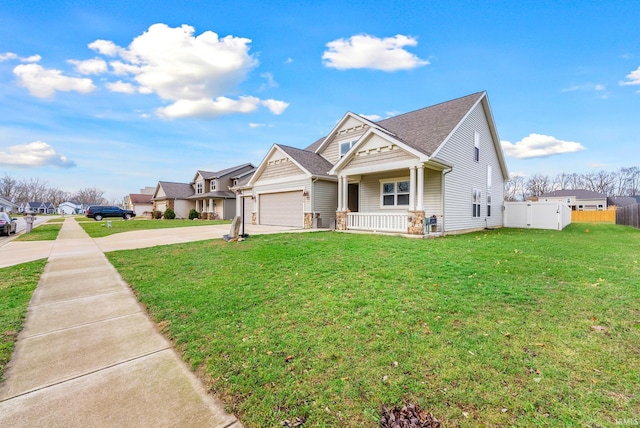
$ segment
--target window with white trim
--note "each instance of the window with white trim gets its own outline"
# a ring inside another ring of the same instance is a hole
[[[202,181],[198,181],[196,184],[196,193],[198,194],[202,194],[203,192],[203,183]]]
[[[473,189],[472,194],[472,215],[474,218],[482,216],[481,215],[481,191],[477,189]]]
[[[476,130],[474,133],[474,159],[477,163],[479,160],[480,138],[480,135]]]
[[[486,192],[487,192],[486,196],[487,212],[487,217],[491,217],[491,213],[492,191],[492,169],[491,165],[487,165],[487,188]]]
[[[409,206],[409,188],[410,190],[409,180],[403,180],[393,181],[387,181],[381,182],[381,205],[384,207]]]
[[[211,180],[210,185],[210,191],[215,191],[216,189],[217,184],[217,180]]]
[[[348,141],[340,143],[340,158],[342,158],[356,142],[358,140],[351,140],[353,141]]]

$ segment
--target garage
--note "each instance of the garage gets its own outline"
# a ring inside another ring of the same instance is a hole
[[[302,191],[291,191],[289,192],[271,193],[259,195],[259,223],[265,225],[303,227],[303,202],[304,200]]]

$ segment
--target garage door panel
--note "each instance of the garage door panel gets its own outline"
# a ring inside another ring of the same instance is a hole
[[[265,225],[287,226],[298,227],[303,227],[303,202],[302,191],[293,191],[291,192],[284,192],[264,194],[259,196],[259,223]]]

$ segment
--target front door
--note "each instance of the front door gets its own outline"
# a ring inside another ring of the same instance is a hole
[[[359,212],[359,183],[349,183],[348,186],[348,210],[351,212]]]

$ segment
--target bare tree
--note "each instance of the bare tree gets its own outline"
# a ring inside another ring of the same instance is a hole
[[[104,197],[104,191],[101,190],[94,187],[95,188],[84,188],[79,190],[73,195],[73,199],[80,203],[85,205],[94,204],[104,204],[108,203]]]
[[[47,194],[46,198],[46,202],[51,202],[56,208],[63,202],[70,199],[70,195],[69,193],[56,188],[49,188]]]
[[[0,195],[6,199],[11,200],[15,197],[16,188],[18,183],[17,180],[5,173],[4,177],[0,178]]]
[[[583,175],[582,175],[575,173],[570,173],[567,178],[568,182],[566,189],[584,189],[585,187],[585,181]]]
[[[602,170],[585,174],[584,173],[584,177],[587,189],[604,194],[608,196],[614,196],[614,190],[615,174]]]
[[[543,194],[548,193],[552,188],[551,181],[549,177],[545,175],[538,174],[534,174],[526,183],[527,193],[531,196],[539,196]]]
[[[524,183],[524,177],[520,176],[513,176],[505,183],[504,190],[504,197],[506,201],[515,201],[527,199],[525,198],[526,191]]]
[[[621,168],[616,175],[616,181],[615,196],[634,196],[640,194],[640,168],[636,167],[631,167],[627,168]]]
[[[23,179],[17,182],[16,186],[15,201],[16,203],[39,202],[45,202],[45,198],[49,187],[47,181],[37,178],[31,178],[27,179]]]

